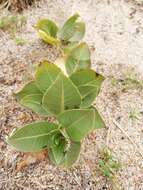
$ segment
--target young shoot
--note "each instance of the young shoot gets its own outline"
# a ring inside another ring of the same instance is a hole
[[[85,137],[94,130],[104,127],[104,122],[96,108],[92,107],[91,106],[97,96],[98,96],[104,77],[91,69],[90,51],[88,45],[84,42],[80,42],[84,35],[85,29],[85,24],[77,20],[80,16],[76,14],[69,18],[60,29],[53,21],[47,19],[39,20],[35,27],[43,41],[52,45],[58,45],[66,42],[67,46],[63,51],[65,54],[61,62],[57,60],[56,65],[47,60],[41,61],[36,70],[33,79],[28,82],[21,90],[15,93],[16,100],[23,106],[46,118],[37,122],[28,124],[20,128],[10,135],[7,142],[17,150],[25,152],[36,152],[44,149],[48,150],[49,157],[54,164],[69,168],[74,164],[78,158],[80,153],[81,144]],[[53,117],[57,120],[53,123],[46,121],[47,117]]]

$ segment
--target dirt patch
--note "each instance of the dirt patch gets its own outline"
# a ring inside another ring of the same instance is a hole
[[[90,189],[92,190],[113,189],[112,185],[97,171],[99,158],[99,152],[106,143],[109,147],[116,154],[122,164],[122,168],[119,172],[116,177],[119,184],[124,190],[143,190],[143,159],[130,141],[113,122],[115,120],[137,145],[141,152],[143,152],[143,132],[142,128],[143,118],[143,94],[141,89],[136,87],[124,89],[122,82],[130,73],[137,72],[137,79],[141,80],[143,78],[142,74],[143,66],[143,56],[142,52],[143,46],[143,15],[142,8],[134,3],[116,0],[112,2],[108,1],[91,0],[87,1],[64,1],[66,0],[51,1],[47,1],[36,8],[25,11],[23,15],[27,17],[27,24],[18,35],[28,42],[22,46],[16,46],[15,42],[11,36],[7,33],[0,32],[0,103],[1,116],[0,119],[0,158],[1,162],[0,169],[0,189],[5,190],[28,189],[39,190],[44,189],[75,190]],[[73,168],[67,171],[56,167],[49,162],[48,159],[37,163],[33,163],[22,171],[16,172],[16,164],[23,158],[23,154],[13,151],[5,142],[6,136],[15,128],[30,122],[41,119],[37,115],[21,107],[13,98],[12,93],[21,87],[30,77],[33,70],[33,65],[44,59],[48,59],[53,62],[59,54],[57,50],[41,42],[32,26],[39,18],[46,17],[53,19],[60,24],[70,15],[78,11],[86,23],[87,27],[86,35],[85,39],[89,45],[92,53],[92,58],[93,68],[100,73],[107,77],[103,84],[101,92],[96,102],[96,106],[106,122],[106,128],[95,132],[86,139],[83,144],[80,159]],[[137,110],[138,115],[138,119],[133,120],[129,117],[132,110]],[[112,77],[120,80],[119,84],[113,83]],[[3,11],[1,15],[8,14]]]

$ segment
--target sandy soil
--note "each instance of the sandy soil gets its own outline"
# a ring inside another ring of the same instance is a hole
[[[142,52],[143,48],[143,6],[133,1],[113,0],[115,1],[95,0],[90,0],[86,1],[82,0],[58,0],[53,1],[47,0],[36,8],[25,11],[24,14],[27,18],[27,24],[18,35],[24,38],[28,42],[23,46],[17,46],[9,34],[0,32],[0,115],[0,158],[1,162],[0,167],[0,189],[5,190],[28,189],[39,190],[43,189],[47,190],[104,190],[113,190],[112,184],[105,179],[97,170],[99,158],[99,152],[105,144],[116,154],[122,164],[122,169],[118,172],[116,177],[119,185],[125,190],[143,190],[143,158],[138,152],[136,147],[132,144],[131,140],[136,143],[140,152],[143,154],[143,96],[142,89],[135,85],[132,87],[123,85],[123,81],[129,74],[136,74],[136,78],[139,80],[143,79],[142,70],[143,72],[143,56]],[[46,17],[53,19],[60,24],[68,17],[75,12],[79,12],[82,18],[86,23],[87,29],[85,39],[91,48],[93,68],[100,73],[107,77],[104,83],[100,94],[96,102],[96,106],[106,122],[106,128],[93,133],[84,142],[79,160],[73,168],[68,171],[60,169],[51,164],[47,159],[37,163],[32,160],[33,164],[30,165],[23,170],[18,172],[15,170],[18,162],[23,158],[23,154],[13,151],[5,142],[5,138],[14,128],[30,122],[34,120],[39,120],[38,116],[23,108],[16,102],[12,96],[13,92],[21,87],[28,79],[33,69],[33,65],[43,59],[47,59],[54,61],[58,55],[57,50],[41,42],[38,37],[32,26],[39,18]],[[136,110],[138,114],[137,119],[132,120],[129,116],[132,110]],[[118,84],[113,83],[112,77],[119,79]],[[130,141],[125,134],[121,131],[122,129],[128,134],[131,139]],[[114,124],[117,122],[121,130]],[[8,13],[2,12],[2,15]]]

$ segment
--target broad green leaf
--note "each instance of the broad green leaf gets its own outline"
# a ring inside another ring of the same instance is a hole
[[[21,90],[17,93],[15,93],[16,98],[17,98],[20,103],[20,104],[24,106],[41,115],[47,116],[51,114],[45,110],[42,106],[42,99],[43,95],[42,93],[37,86],[35,81],[32,81],[30,82],[23,87],[22,90]]]
[[[102,128],[104,125],[104,123],[102,119],[96,109],[72,109],[74,110],[69,110],[65,111],[58,116],[58,121],[64,126],[66,131],[71,139],[71,140],[76,141],[80,141],[88,134],[93,130],[97,128]]]
[[[75,24],[75,32],[73,36],[68,40],[71,42],[78,42],[79,41],[84,37],[85,33],[85,23],[83,22],[79,22]]]
[[[45,42],[49,44],[54,45],[58,44],[61,42],[59,40],[46,34],[47,33],[41,30],[38,30],[38,33],[41,39]]]
[[[63,160],[65,155],[66,141],[64,140],[62,140],[59,145],[51,147],[48,152],[49,154],[50,160],[52,160],[55,164],[59,165]]]
[[[57,25],[52,21],[48,19],[42,19],[38,21],[35,26],[36,29],[44,31],[46,33],[51,36],[56,37],[58,29]]]
[[[52,124],[45,121],[40,121],[42,122],[32,123],[27,125],[17,130],[12,134],[9,137],[7,141],[10,145],[11,145],[16,149],[20,151],[29,152],[33,152],[41,150],[44,148],[54,146],[55,141],[54,138],[56,135],[60,133],[57,125],[56,124]]]
[[[67,20],[61,29],[59,29],[57,36],[62,40],[70,42],[75,42],[79,41],[84,37],[85,31],[85,24],[82,22],[77,22],[77,19],[80,17],[78,16],[80,15],[76,14],[74,15]]]
[[[98,74],[97,79],[94,79],[96,80],[90,82],[86,85],[82,85],[78,87],[79,90],[82,96],[82,103],[80,107],[82,108],[86,108],[90,106],[94,101],[95,99],[98,95],[100,91],[103,80],[104,82],[104,77],[100,75],[99,76]]]
[[[71,56],[70,56],[66,58],[65,63],[66,70],[69,75],[70,75],[75,72],[81,69],[90,68],[91,64],[90,60],[85,61],[81,61],[77,60]]]
[[[23,98],[28,95],[35,94],[42,94],[42,93],[36,84],[35,81],[31,81],[25,85],[20,91],[14,94],[15,96],[19,101]]]
[[[45,92],[52,84],[56,79],[59,73],[61,72],[60,68],[59,68],[55,65],[47,61],[43,61],[43,63],[42,61],[37,69],[35,76],[36,83],[39,88],[42,92]]]
[[[58,114],[62,112],[66,109],[70,109],[75,108],[80,106],[81,102],[81,97],[79,92],[77,88],[72,82],[72,81],[61,73],[60,73],[57,78],[55,82],[50,86],[44,95],[43,100],[43,105],[46,110],[51,112],[52,113],[57,115]]]
[[[104,80],[104,78],[103,76],[98,74],[94,71],[89,69],[84,69],[86,70],[81,70],[74,73],[70,76],[70,78],[73,82],[78,88],[81,94],[82,98],[82,103],[80,107],[82,108],[86,108],[89,107],[98,95],[100,91],[101,85]]]
[[[90,83],[91,82],[97,79],[98,79],[98,77],[99,75],[94,71],[90,69],[83,69],[81,70],[80,70],[74,73],[70,76],[70,78],[74,84],[78,87],[82,85],[89,85]]]
[[[65,129],[70,137],[73,141],[81,141],[87,134],[93,130],[93,111],[92,109],[84,110],[74,109],[76,110],[68,110],[60,114],[58,118],[59,122],[64,126],[65,126]]]
[[[21,99],[20,104],[28,108],[30,108],[30,109],[38,114],[46,116],[51,115],[51,114],[44,109],[42,105],[42,101],[43,95],[41,94],[30,94],[32,95],[28,95]]]
[[[90,51],[88,45],[84,42],[81,43],[71,51],[71,54],[73,58],[77,60],[84,61],[90,60]]]
[[[87,85],[89,86],[83,85],[81,86],[78,87],[78,88],[81,94],[82,98],[82,102],[80,106],[80,108],[86,108],[90,107],[93,102],[97,96],[99,91],[96,87],[92,86]]]
[[[88,47],[86,43],[82,43],[80,44],[74,48],[72,50],[68,55],[66,58],[66,69],[68,74],[70,75],[75,72],[81,69],[83,69],[90,68],[91,66],[90,56],[90,52]]]
[[[40,37],[46,42],[53,45],[59,43],[59,41],[60,40],[56,39],[56,37],[58,29],[57,25],[52,21],[47,19],[43,19],[39,21],[38,21],[36,25],[35,26],[35,27],[38,31]]]
[[[61,29],[60,28],[57,34],[58,38],[59,38],[66,41],[72,37],[75,31],[74,27],[76,20],[80,17],[78,16],[80,15],[76,14],[72,16],[65,22],[65,23]]]
[[[68,168],[72,166],[77,160],[79,156],[81,147],[81,143],[79,142],[72,142],[71,141],[70,146],[65,153],[65,156],[61,164],[63,167]]]

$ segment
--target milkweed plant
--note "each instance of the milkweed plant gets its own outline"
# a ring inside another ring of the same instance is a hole
[[[63,56],[54,63],[52,63],[47,60],[40,62],[36,69],[33,80],[29,81],[20,91],[14,94],[17,100],[23,106],[40,115],[44,116],[42,121],[34,122],[26,125],[16,130],[8,137],[7,142],[9,144],[19,151],[28,152],[34,152],[47,149],[50,160],[57,165],[63,166],[64,168],[68,168],[72,166],[78,158],[80,153],[81,144],[85,137],[94,130],[100,128],[104,127],[104,122],[101,117],[96,108],[92,106],[95,99],[98,96],[104,77],[91,69],[90,51],[88,45],[84,42],[81,41],[85,33],[85,23],[79,20],[79,15],[75,14],[66,21],[63,26],[59,28],[53,21],[46,19],[39,20],[35,26],[34,26],[42,40],[51,45],[60,47]],[[55,118],[55,122],[51,123],[46,120],[49,116]]]

